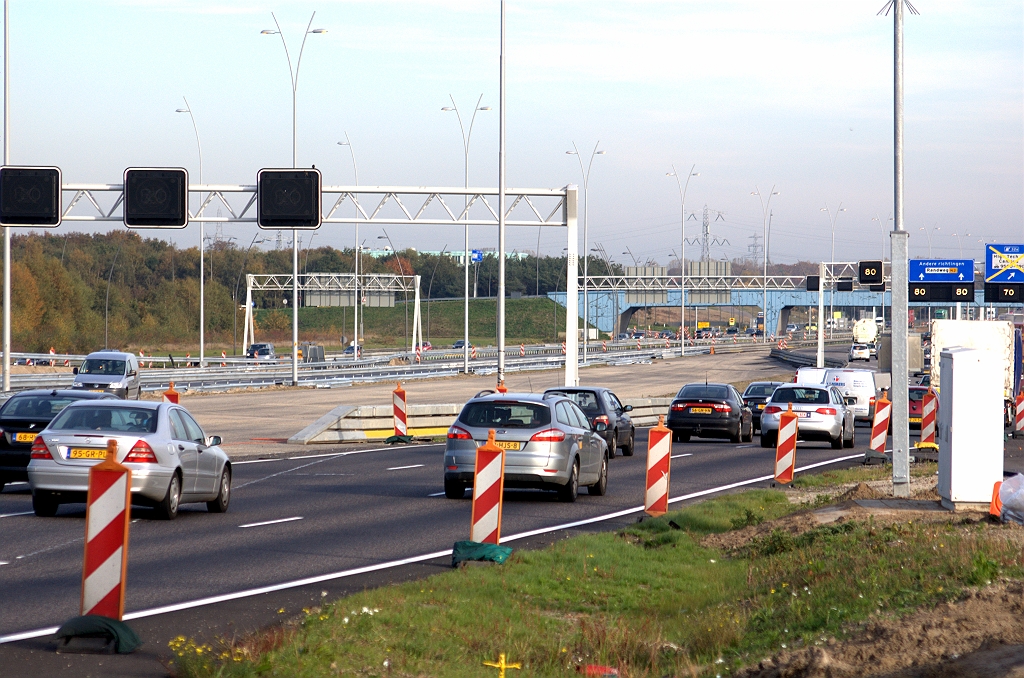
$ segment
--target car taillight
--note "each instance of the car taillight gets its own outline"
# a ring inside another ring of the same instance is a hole
[[[876,400],[874,397],[870,397],[872,398],[869,398],[869,406],[874,406],[876,402]]]
[[[551,428],[540,431],[532,436],[530,440],[532,442],[560,442],[565,440],[565,433],[561,430],[556,428]]]
[[[140,439],[131,449],[123,462],[144,463],[157,463],[157,459],[152,449],[146,441]]]
[[[727,413],[732,411],[732,407],[728,404],[714,403],[712,406],[715,412],[722,412]]]
[[[450,440],[468,440],[472,439],[471,433],[457,426],[453,426],[448,430],[447,437]]]
[[[776,414],[781,412],[783,408],[776,406],[770,405],[765,407],[763,411],[764,414]]]
[[[672,403],[670,410],[680,412],[686,409],[687,405],[682,403]]]
[[[32,445],[30,455],[30,459],[50,459],[51,457],[50,453],[41,436],[37,435]]]
[[[816,413],[824,415],[830,415],[834,416],[836,413],[836,409],[829,407],[824,407],[822,408],[817,408]]]
[[[599,415],[594,418],[593,423],[595,425],[599,423],[602,423],[606,425],[610,425],[610,421],[608,415]]]

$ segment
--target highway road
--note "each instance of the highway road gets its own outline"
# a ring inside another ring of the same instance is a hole
[[[470,500],[447,500],[442,493],[442,445],[430,444],[394,448],[358,450],[322,449],[275,459],[236,461],[233,500],[227,514],[209,514],[203,505],[185,506],[175,522],[152,521],[146,509],[134,509],[131,529],[126,610],[138,611],[353,569],[450,549],[454,542],[469,537]],[[0,495],[0,591],[4,612],[0,620],[0,636],[57,625],[78,613],[84,526],[84,505],[63,506],[55,519],[33,516],[27,485],[12,485]],[[593,497],[582,492],[576,504],[558,503],[552,493],[509,489],[504,500],[503,535],[512,535],[635,508],[642,502],[645,466],[646,430],[638,430],[638,455],[613,459],[607,496]],[[760,448],[756,442],[737,445],[721,440],[674,444],[671,493],[675,497],[771,475],[774,452]],[[862,453],[867,441],[866,428],[859,429],[857,450],[834,450],[818,442],[799,445],[798,467]]]

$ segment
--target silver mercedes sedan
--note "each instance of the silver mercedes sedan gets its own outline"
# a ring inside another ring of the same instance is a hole
[[[850,448],[855,447],[855,431],[853,410],[838,388],[817,384],[798,384],[781,385],[775,389],[762,411],[760,443],[762,447],[776,447],[780,418],[790,405],[797,416],[797,440],[830,442],[833,449]]]
[[[609,449],[603,437],[607,425],[600,421],[592,427],[586,415],[573,400],[560,393],[534,394],[496,393],[486,390],[467,402],[455,423],[449,428],[444,456],[444,494],[450,498],[463,498],[467,487],[472,487],[474,479],[476,448],[487,441],[489,430],[495,429],[495,444],[505,450],[505,487],[522,487],[556,490],[562,502],[576,501],[579,486],[586,486],[591,495],[604,495],[607,487]]]
[[[85,503],[87,496],[89,468],[105,459],[108,439],[117,442],[116,460],[132,470],[131,500],[133,504],[153,507],[160,518],[170,520],[175,518],[181,503],[205,502],[210,512],[226,512],[230,500],[231,466],[228,457],[220,447],[220,436],[207,436],[185,408],[170,403],[85,400],[70,404],[34,439],[27,471],[35,515],[52,517],[63,503]]]

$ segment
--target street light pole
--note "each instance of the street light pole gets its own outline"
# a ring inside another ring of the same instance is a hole
[[[3,355],[2,388],[4,392],[10,392],[11,340],[11,232],[9,227],[4,227],[3,232],[3,271],[2,348]],[[9,0],[4,0],[3,28],[4,32],[3,59],[3,166],[10,164],[10,135],[9,40]]]
[[[267,238],[261,238],[258,232],[254,237],[246,251],[243,261],[238,274],[232,298],[234,303],[233,322],[233,351],[232,355],[237,355],[237,334],[238,288],[240,284],[240,280],[244,271],[250,251],[257,242],[261,243],[266,242]]]
[[[304,34],[295,68],[293,70],[289,51],[276,15],[272,12],[273,17],[277,30],[263,30],[260,34],[269,35],[276,34],[280,36],[285,52],[291,81],[292,99],[292,168],[297,167],[297,85],[302,56],[306,40],[309,34],[316,34],[327,33],[325,29],[310,29],[315,15],[315,10],[310,19]],[[292,336],[292,386],[298,386],[298,244],[297,229],[292,229],[293,262],[292,289],[292,309],[293,313]]]
[[[430,303],[432,291],[432,284],[436,270],[447,249],[447,244],[445,244],[437,259],[433,268],[428,286],[427,301],[427,335],[426,339],[429,343],[430,335],[430,319],[431,305]]]
[[[835,226],[839,213],[846,211],[841,202],[834,216],[831,212],[826,202],[825,207],[819,209],[828,214],[831,227],[831,243],[830,266],[835,263],[835,255],[834,251],[835,239]],[[829,329],[829,334],[830,340],[833,336],[834,330],[834,289],[830,291],[830,306]]]
[[[205,366],[204,360],[205,344],[205,232],[203,221],[199,221],[200,234],[199,238],[200,246],[200,292],[199,323],[199,364],[201,368]],[[197,144],[199,159],[199,184],[203,185],[203,164],[200,138],[196,122],[187,99],[183,96],[185,103],[185,108],[176,109],[176,113],[188,113],[193,125]],[[203,212],[202,203],[202,198],[200,195],[200,210],[197,216],[201,217]]]
[[[588,268],[589,254],[588,231],[589,222],[588,215],[588,191],[589,177],[595,155],[602,155],[607,152],[597,150],[600,142],[598,139],[585,172],[583,167],[582,158],[578,151],[576,144],[572,141],[573,151],[566,151],[567,154],[577,156],[583,178],[584,190],[583,251],[584,255],[583,268],[584,285],[583,287],[584,301],[583,318],[584,322],[583,351],[583,364],[587,365],[588,351],[589,319],[589,293]]]
[[[405,289],[406,282],[404,279],[405,275],[400,256],[399,256],[398,252],[386,231],[382,228],[384,235],[382,236],[378,236],[378,239],[386,239],[390,245],[399,267],[400,273],[403,278],[403,289]],[[408,317],[408,292],[407,289],[404,293],[405,301],[405,316],[406,320],[405,337],[405,344],[406,352],[409,352],[408,334],[409,336]]]
[[[359,224],[357,220],[354,224],[355,229],[354,264],[355,283],[354,318],[353,362],[359,361],[359,310],[361,306],[360,277],[361,250],[359,238]],[[340,141],[336,144],[349,147],[353,166],[355,185],[359,185],[357,165],[353,147],[346,130],[344,143]],[[358,220],[359,214],[358,206],[355,206],[356,217]]]
[[[933,231],[941,230],[941,227],[933,226],[934,227],[930,230],[923,227],[919,227],[919,230],[925,232],[927,240],[928,248],[928,257],[931,258],[932,256],[932,246],[931,235]]]
[[[758,197],[761,204],[763,220],[763,270],[762,311],[764,327],[762,333],[762,344],[768,341],[768,325],[767,302],[767,260],[768,216],[772,197],[780,194],[775,189],[774,184],[768,196],[767,202],[763,197],[758,187],[755,185],[755,190],[750,193]]]
[[[464,249],[463,253],[464,281],[464,335],[463,358],[463,372],[469,374],[469,358],[470,354],[469,339],[469,261],[470,257],[469,240],[469,227],[468,222],[464,227]],[[463,123],[460,112],[452,95],[448,95],[452,102],[452,107],[442,107],[442,111],[448,112],[455,111],[458,120],[464,145],[464,187],[468,189],[468,165],[471,136],[477,112],[492,110],[490,106],[480,106],[483,96],[482,92],[471,117],[468,133]],[[464,217],[468,220],[468,195],[465,195]]]
[[[505,369],[505,305],[506,271],[505,248],[506,224],[505,204],[506,190],[505,125],[506,114],[505,95],[505,1],[501,0],[500,9],[499,96],[499,156],[498,179],[498,295],[496,312],[497,318],[498,349],[497,368],[497,384],[504,387]],[[566,362],[578,360],[576,355],[570,356],[566,355]],[[575,265],[575,261],[568,264]]]
[[[680,357],[685,356],[685,246],[686,242],[685,235],[685,198],[690,178],[700,174],[694,172],[695,162],[688,173],[685,184],[681,183],[678,173],[673,163],[671,173],[666,173],[667,176],[675,177],[679,191],[681,204],[681,248],[679,256],[680,266],[680,289],[681,293],[680,308],[681,314],[679,338],[680,342]]]

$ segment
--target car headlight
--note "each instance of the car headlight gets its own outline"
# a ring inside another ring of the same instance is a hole
[[[123,388],[127,386],[126,382],[122,382],[120,381],[118,382],[113,382],[109,384],[109,388],[118,389]]]

